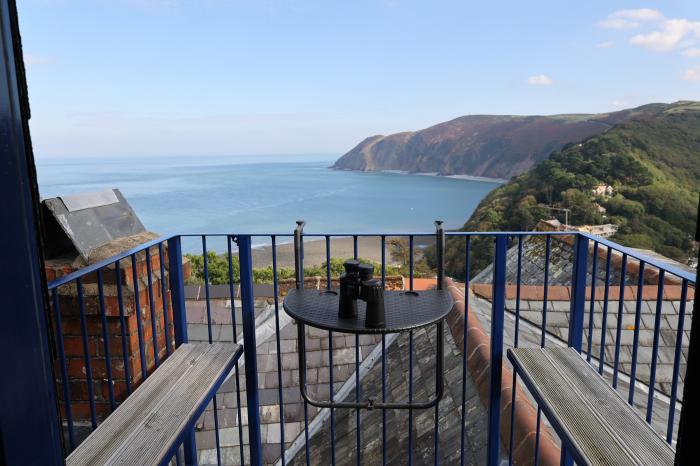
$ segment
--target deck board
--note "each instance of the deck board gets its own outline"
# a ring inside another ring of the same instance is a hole
[[[508,356],[531,393],[540,404],[560,437],[572,447],[577,464],[604,465],[621,465],[674,464],[674,451],[616,391],[572,348],[519,348],[508,350]]]
[[[204,408],[213,391],[221,384],[242,352],[242,346],[229,343],[198,343],[182,345],[66,459],[67,466],[100,465],[153,465],[167,459],[172,444],[190,423],[194,422]]]

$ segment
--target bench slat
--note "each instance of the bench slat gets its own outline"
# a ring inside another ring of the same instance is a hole
[[[225,379],[242,352],[242,346],[229,343],[198,343],[182,345],[130,396],[67,458],[66,464],[70,466],[97,465],[148,465],[161,463],[171,451],[171,445],[185,429],[188,424],[194,421],[205,408],[207,402]]]
[[[560,436],[571,449],[577,464],[608,465],[673,464],[675,451],[645,421],[635,409],[631,406],[572,348],[520,348],[508,350],[508,357]]]

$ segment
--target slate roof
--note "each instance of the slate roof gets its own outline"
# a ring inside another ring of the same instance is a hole
[[[278,396],[277,346],[275,338],[275,307],[264,300],[256,300],[258,379],[262,418],[263,459],[265,464],[279,464],[280,450],[280,408]],[[282,359],[283,411],[285,423],[285,441],[288,464],[305,464],[304,410],[298,387],[297,333],[295,324],[280,307],[280,346]],[[456,348],[449,330],[445,325],[445,394],[440,409],[440,434],[441,454],[446,464],[453,463],[459,452],[462,374],[462,356]],[[222,464],[241,465],[237,403],[236,378],[233,374],[217,394],[217,408]],[[485,460],[486,436],[486,412],[467,373],[466,405],[467,409],[465,456],[467,464],[482,464]],[[435,382],[435,331],[420,330],[414,334],[414,387],[416,400],[432,396]],[[307,328],[307,352],[309,391],[319,398],[328,398],[329,365],[328,358],[328,332]],[[355,362],[355,337],[351,335],[333,334],[334,384],[337,399],[354,400]],[[387,338],[388,397],[407,399],[408,350],[408,336]],[[360,336],[361,388],[363,395],[374,393],[378,399],[381,393],[381,343],[378,336]],[[308,405],[309,436],[312,464],[330,464],[330,416],[328,410],[322,411]],[[432,464],[434,416],[434,409],[414,412],[414,459],[417,464]],[[381,410],[362,411],[361,426],[363,464],[372,464],[381,459]],[[388,452],[391,464],[404,464],[406,459],[408,414],[404,411],[387,411]],[[355,456],[355,410],[336,410],[336,453],[339,465]],[[211,404],[195,427],[200,465],[217,464],[213,407]],[[231,312],[226,300],[211,300],[212,329],[214,340],[231,341]],[[190,340],[208,339],[205,301],[188,301],[188,329]],[[248,462],[247,412],[241,409],[244,462]],[[244,366],[239,376],[241,407],[246,407]],[[240,333],[240,312],[236,314]]]

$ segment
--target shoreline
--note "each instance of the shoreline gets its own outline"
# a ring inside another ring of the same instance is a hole
[[[362,173],[382,173],[404,175],[429,176],[435,177],[456,179],[459,180],[505,184],[509,182],[509,179],[496,178],[462,174],[442,175],[437,172],[412,172],[405,170],[392,170],[388,169],[382,170],[356,170],[331,166],[329,169]]]
[[[304,240],[304,266],[317,266],[326,261],[326,243],[325,239]],[[382,259],[381,242],[380,237],[358,237],[358,257],[380,263]],[[352,237],[333,237],[330,241],[330,248],[331,258],[351,259],[354,255],[354,246]],[[294,267],[294,242],[276,244],[276,264],[278,268]],[[264,268],[272,265],[272,244],[253,246],[252,252],[254,268]],[[385,256],[387,265],[399,265],[391,256],[391,247],[388,240],[385,245]],[[237,256],[237,250],[232,255]]]

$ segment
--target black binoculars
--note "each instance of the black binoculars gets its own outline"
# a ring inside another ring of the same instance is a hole
[[[373,266],[369,264],[362,264],[356,260],[349,260],[344,263],[345,272],[340,277],[339,310],[339,318],[357,318],[357,300],[360,299],[366,302],[365,326],[374,328],[385,326],[384,292],[381,280],[373,278]]]

